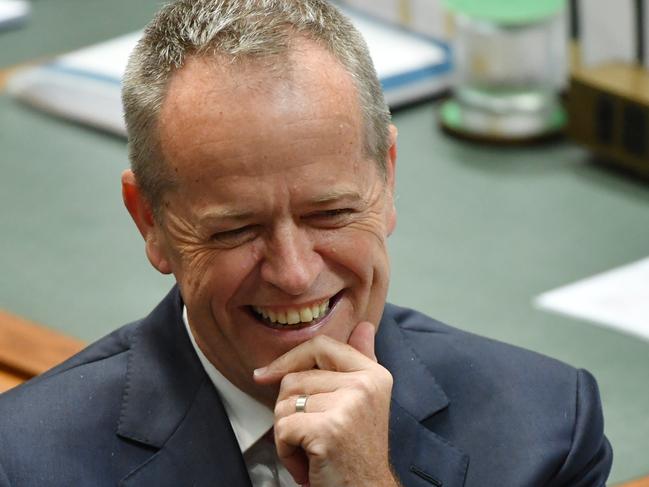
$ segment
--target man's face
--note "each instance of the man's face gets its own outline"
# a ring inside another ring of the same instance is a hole
[[[376,164],[362,153],[363,127],[354,87],[348,74],[329,54],[305,40],[291,56],[291,67],[286,79],[279,80],[258,64],[219,67],[212,61],[193,58],[173,77],[160,115],[162,150],[178,181],[178,187],[165,195],[162,223],[153,227],[155,246],[165,262],[157,268],[175,273],[194,334],[205,355],[228,379],[247,392],[270,404],[275,392],[256,386],[251,377],[254,369],[265,365],[295,346],[321,333],[346,343],[354,327],[363,319],[378,324],[384,305],[390,273],[385,241],[395,222],[392,192],[395,149],[388,156],[387,183]]]

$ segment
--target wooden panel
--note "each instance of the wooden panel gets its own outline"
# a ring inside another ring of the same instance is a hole
[[[641,103],[646,106],[649,105],[649,73],[646,69],[631,64],[615,63],[611,63],[594,67],[579,69],[573,71],[573,76],[577,79],[590,85],[623,98]]]
[[[16,376],[23,376],[27,378],[40,374],[74,354],[84,347],[84,342],[64,335],[4,311],[0,309],[0,370],[11,373]]]
[[[639,479],[625,484],[621,484],[617,487],[649,487],[649,477],[645,477],[641,479]]]
[[[18,376],[12,373],[4,371],[0,369],[0,393],[5,391],[19,384],[25,380],[25,378],[21,376]]]

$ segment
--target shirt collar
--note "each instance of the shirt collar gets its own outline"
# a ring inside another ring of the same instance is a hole
[[[264,435],[274,424],[274,415],[270,409],[239,389],[223,376],[207,358],[197,344],[188,322],[187,308],[183,305],[183,320],[190,340],[205,371],[217,390],[221,398],[242,453],[246,451]]]

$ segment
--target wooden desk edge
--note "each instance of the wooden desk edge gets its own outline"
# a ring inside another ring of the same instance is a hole
[[[67,336],[53,330],[34,323],[24,318],[12,314],[0,309],[0,369],[18,377],[25,379],[38,375],[61,362],[82,349],[86,345],[83,341]]]
[[[641,478],[640,478],[630,482],[624,484],[620,484],[616,486],[618,487],[649,487],[649,476]]]

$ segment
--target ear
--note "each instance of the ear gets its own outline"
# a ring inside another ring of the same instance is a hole
[[[394,201],[395,195],[396,168],[397,154],[397,140],[398,132],[397,127],[391,124],[389,128],[390,145],[386,159],[387,183],[391,198],[388,219],[388,235],[391,235],[396,227],[397,217],[396,209]]]
[[[153,267],[163,274],[168,274],[172,272],[170,264],[166,254],[166,249],[163,243],[162,230],[154,218],[150,204],[143,196],[137,183],[134,173],[130,169],[124,171],[121,178],[122,186],[122,194],[124,203],[128,211],[145,241],[145,246],[146,254]]]

